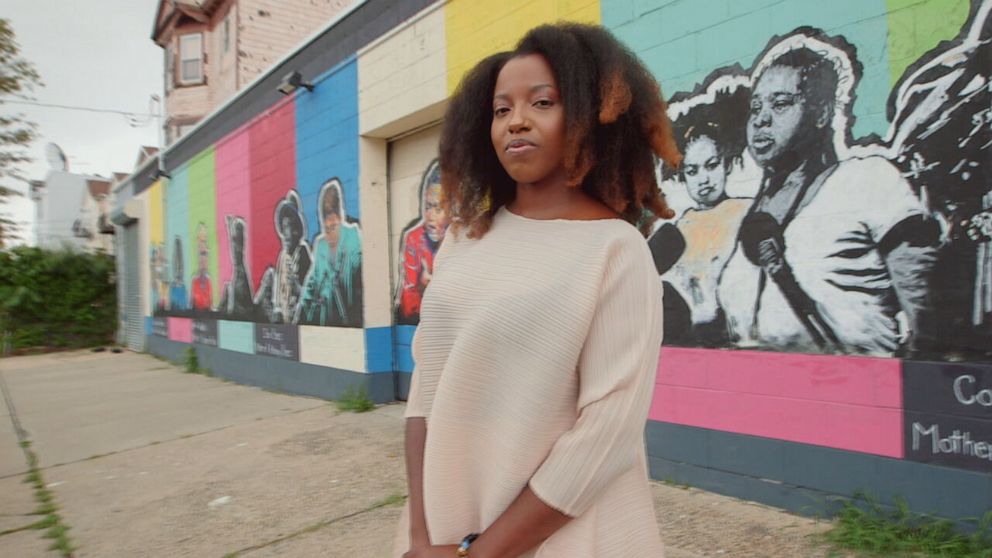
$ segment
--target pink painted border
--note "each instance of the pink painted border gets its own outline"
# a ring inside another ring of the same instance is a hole
[[[660,356],[655,393],[649,417],[653,420],[830,447],[892,457],[903,458],[903,425],[901,363],[896,359],[664,347]]]
[[[188,318],[183,318],[169,317],[167,322],[168,326],[168,335],[170,340],[187,343],[192,343],[192,319]]]

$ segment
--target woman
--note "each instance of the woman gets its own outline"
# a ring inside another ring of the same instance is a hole
[[[738,87],[733,92],[717,91],[713,103],[694,106],[673,122],[677,147],[686,155],[679,169],[664,168],[666,178],[673,178],[684,185],[695,206],[687,210],[678,220],[677,227],[685,243],[685,252],[663,277],[686,302],[691,315],[692,335],[683,341],[695,345],[718,346],[728,341],[725,318],[718,304],[717,287],[720,274],[733,251],[741,221],[753,200],[728,197],[726,190],[728,176],[735,167],[740,167],[746,142],[745,129],[748,107],[748,88]],[[651,241],[652,251],[657,243]]]
[[[643,435],[652,394],[662,333],[662,305],[651,255],[635,224],[646,232],[657,217],[672,217],[655,181],[653,152],[675,165],[679,159],[658,85],[635,57],[602,28],[573,23],[534,28],[513,51],[488,57],[468,74],[450,102],[441,141],[442,189],[452,222],[436,258],[433,278],[424,295],[413,351],[416,362],[407,405],[407,467],[410,495],[397,533],[394,557],[423,558],[466,556],[473,558],[614,558],[663,554],[650,494]]]

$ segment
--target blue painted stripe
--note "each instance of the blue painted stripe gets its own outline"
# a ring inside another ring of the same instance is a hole
[[[366,369],[368,373],[372,373],[393,372],[393,364],[392,327],[365,328],[366,364]]]

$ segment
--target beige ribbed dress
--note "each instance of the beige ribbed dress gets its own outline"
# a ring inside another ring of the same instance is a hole
[[[598,558],[661,557],[663,553],[648,482],[644,435],[662,337],[662,293],[646,242],[634,227],[619,219],[587,221],[529,219],[500,208],[488,233],[479,240],[448,234],[434,262],[434,277],[422,300],[421,321],[413,341],[414,368],[405,417],[427,417],[427,435],[424,456],[424,506],[430,539],[434,545],[458,544],[467,533],[482,532],[497,519],[528,484],[544,503],[574,518],[524,558]],[[409,548],[408,503],[396,532],[394,556],[398,558]]]

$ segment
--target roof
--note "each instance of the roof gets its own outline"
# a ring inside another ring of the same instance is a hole
[[[208,22],[210,17],[225,0],[159,0],[153,25],[151,39],[157,43],[159,38],[167,28],[176,24],[181,17],[185,16],[201,23]],[[172,9],[166,10],[167,5]]]
[[[101,195],[106,196],[110,191],[110,181],[98,179],[87,179],[87,187],[90,195],[93,199],[97,199]]]
[[[158,153],[159,149],[158,147],[148,146],[141,146],[139,153],[138,158],[135,164],[135,168],[141,167],[144,162],[153,157]]]

